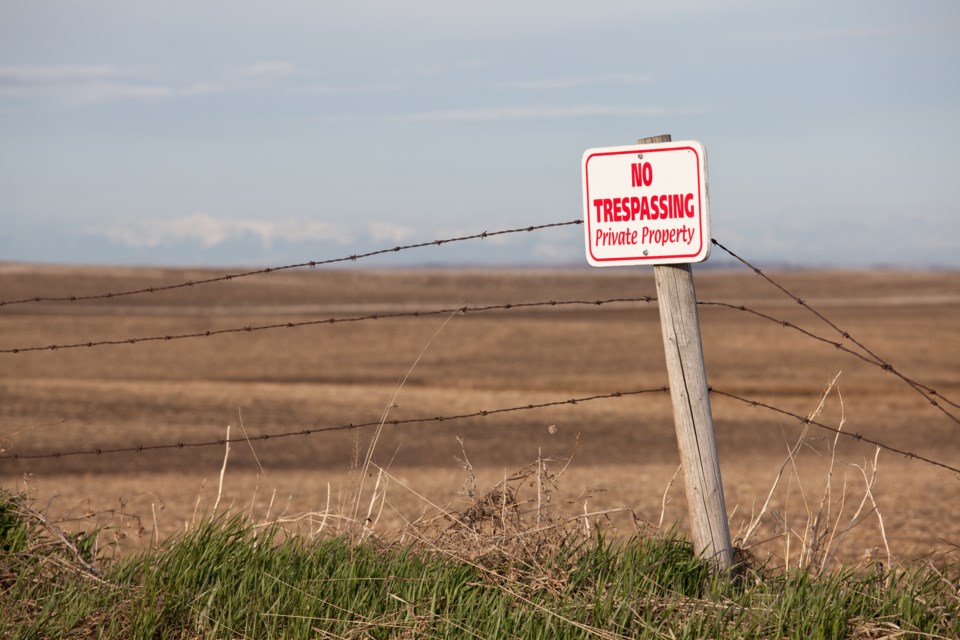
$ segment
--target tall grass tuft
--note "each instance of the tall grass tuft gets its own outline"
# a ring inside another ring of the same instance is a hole
[[[588,538],[578,526],[561,533],[543,522],[522,544],[475,554],[480,545],[458,554],[442,540],[410,537],[403,544],[369,540],[359,543],[345,536],[309,538],[275,528],[257,529],[244,515],[210,517],[153,550],[124,559],[90,558],[100,575],[91,573],[68,546],[26,511],[20,497],[1,494],[0,511],[0,636],[9,638],[681,638],[801,637],[805,638],[960,637],[960,572],[956,563],[945,562],[885,573],[844,570],[823,573],[796,570],[770,575],[749,566],[738,580],[712,576],[689,543],[674,533],[648,532],[625,541],[593,531]],[[487,529],[483,536],[504,535]]]

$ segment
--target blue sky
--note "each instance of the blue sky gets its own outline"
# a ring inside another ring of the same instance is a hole
[[[702,141],[708,150],[713,236],[753,261],[804,265],[960,267],[960,17],[957,1],[869,2],[641,1],[453,3],[436,0],[325,2],[0,1],[0,260],[77,263],[207,265],[284,264],[481,231],[581,218],[580,160],[586,148],[629,144],[638,137],[663,133]],[[582,230],[572,228],[407,253],[372,263],[586,264]]]

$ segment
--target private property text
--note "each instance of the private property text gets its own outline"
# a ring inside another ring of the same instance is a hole
[[[597,198],[592,201],[597,223],[606,223],[695,218],[694,193],[644,196],[629,196],[610,198]],[[594,242],[595,246],[614,246],[621,245],[654,244],[664,246],[682,241],[688,245],[693,243],[697,228],[684,225],[680,228],[662,229],[652,229],[645,225],[640,232],[633,230],[614,231],[613,227],[596,228]],[[648,162],[631,164],[631,186],[636,187],[650,186],[653,179],[652,165]]]

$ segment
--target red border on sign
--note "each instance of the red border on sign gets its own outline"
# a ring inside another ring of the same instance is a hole
[[[584,162],[585,192],[585,205],[587,238],[592,237],[591,226],[589,185],[589,162],[593,157],[643,153],[655,153],[667,151],[676,151],[689,150],[693,152],[696,158],[698,219],[700,243],[696,251],[688,254],[646,256],[640,255],[633,257],[625,256],[613,258],[597,258],[593,253],[593,244],[588,241],[588,250],[592,259],[597,262],[649,261],[671,259],[695,258],[703,251],[703,233],[702,178],[700,171],[701,160],[696,148],[689,146],[672,147],[651,149],[643,148],[636,148],[618,151],[594,153],[587,157]]]

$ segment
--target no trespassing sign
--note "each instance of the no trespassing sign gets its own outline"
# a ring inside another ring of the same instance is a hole
[[[594,266],[652,265],[700,262],[707,259],[711,250],[706,163],[706,154],[702,144],[695,140],[590,149],[583,154],[582,171],[586,251],[588,262]]]

